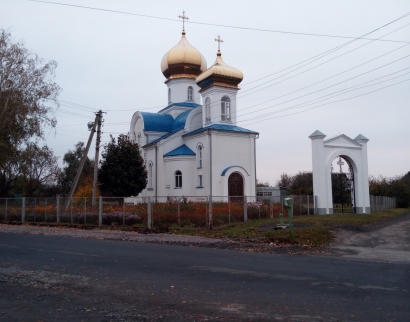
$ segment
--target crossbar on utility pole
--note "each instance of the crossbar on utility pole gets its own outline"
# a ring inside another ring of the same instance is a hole
[[[73,196],[75,190],[82,172],[83,167],[85,163],[87,156],[93,137],[98,121],[99,117],[99,114],[97,114],[95,120],[93,124],[93,126],[90,131],[91,131],[85,150],[75,177],[72,185],[70,191],[65,207],[65,210],[67,210],[70,204],[70,201]]]

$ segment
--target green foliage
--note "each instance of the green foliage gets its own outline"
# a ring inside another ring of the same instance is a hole
[[[300,172],[295,175],[290,175],[286,173],[282,173],[280,179],[276,184],[281,187],[286,187],[288,190],[288,194],[293,195],[313,195],[313,177],[312,172],[304,171],[305,172]]]
[[[269,187],[270,185],[268,181],[264,182],[260,181],[257,179],[257,181],[256,186],[259,187]]]
[[[74,179],[78,168],[85,150],[84,143],[79,141],[75,146],[75,150],[70,150],[64,155],[63,162],[66,166],[64,167],[60,177],[60,183],[63,195],[68,195]],[[89,181],[89,179],[93,177],[93,172],[94,162],[87,157],[83,168],[80,181],[80,185],[85,181]]]
[[[107,195],[120,197],[129,196],[136,196],[146,187],[147,181],[147,173],[143,159],[140,154],[139,146],[131,141],[129,135],[120,134],[117,141],[111,135],[111,142],[106,145],[102,154],[101,166],[98,174],[98,178],[103,195]]]
[[[387,178],[380,175],[378,178],[371,176],[369,180],[369,189],[371,195],[393,197],[395,197],[399,208],[405,208],[410,206],[410,171],[405,175],[399,176],[392,178]]]

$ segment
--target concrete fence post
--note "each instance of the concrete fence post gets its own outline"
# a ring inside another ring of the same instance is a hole
[[[270,218],[273,219],[273,201],[271,196],[270,201]]]
[[[212,202],[212,195],[209,195],[209,199],[208,216],[208,228],[211,229],[212,229],[213,225],[213,219]]]
[[[56,209],[56,219],[58,225],[60,222],[60,198],[61,197],[57,196],[57,201],[56,199],[57,204]]]
[[[99,226],[101,229],[102,225],[102,217],[103,207],[102,196],[99,196],[99,209],[98,213],[99,217]]]
[[[247,206],[247,196],[244,196],[244,206],[243,204],[244,210],[244,222],[248,222]]]
[[[26,198],[24,197],[22,197],[22,207],[21,220],[23,224],[25,220],[26,204]]]
[[[309,199],[309,195],[307,195],[307,215],[310,215],[310,208]]]
[[[152,229],[152,216],[151,218],[152,214],[152,210],[151,197],[149,196],[148,195],[147,212],[147,227],[148,229]]]
[[[8,198],[6,198],[5,211],[5,221],[7,221],[7,217],[8,207]]]
[[[177,203],[178,219],[178,226],[182,225],[181,224],[180,219],[180,198],[177,199]]]
[[[314,206],[314,215],[317,215],[317,196],[314,196],[313,200]]]

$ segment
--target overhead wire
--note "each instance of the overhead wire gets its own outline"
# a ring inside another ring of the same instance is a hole
[[[372,93],[377,92],[386,88],[398,85],[405,82],[410,81],[410,79],[408,79],[389,85],[366,93],[351,97],[331,102],[330,102],[316,106],[310,108],[305,110],[293,113],[269,118],[265,118],[262,120],[246,124],[246,125],[243,126],[246,126],[254,124],[273,119],[278,118],[290,116],[306,112],[319,107],[331,104],[349,100],[368,95]]]
[[[188,20],[187,23],[190,24],[195,24],[209,26],[213,26],[227,28],[265,32],[278,33],[295,35],[310,36],[322,37],[337,38],[352,39],[356,39],[356,37],[348,36],[343,36],[323,34],[310,33],[302,32],[296,32],[276,30],[257,28],[237,26],[210,23]],[[34,0],[29,0],[27,1],[57,5],[79,8],[113,13],[135,16],[147,18],[164,20],[168,21],[179,22],[181,21],[178,19],[169,18],[150,15],[139,14],[123,11],[108,9],[86,6],[70,4],[63,3],[50,1]],[[393,21],[375,30],[375,31],[409,15],[410,15],[410,12],[409,12]],[[397,42],[410,43],[410,42],[406,41],[394,40],[389,40],[385,39],[380,41],[391,42]],[[360,38],[366,40],[372,40],[374,39],[368,38]]]

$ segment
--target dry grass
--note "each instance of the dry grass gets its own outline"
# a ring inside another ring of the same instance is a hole
[[[170,231],[176,234],[192,235],[213,238],[224,238],[246,240],[262,243],[272,243],[277,244],[290,243],[299,245],[314,246],[322,246],[327,245],[333,241],[334,237],[333,230],[344,226],[353,227],[358,227],[385,220],[398,217],[408,212],[410,209],[394,209],[384,212],[372,214],[346,214],[334,215],[312,216],[297,216],[293,217],[295,239],[290,238],[289,230],[273,230],[274,226],[279,223],[279,218],[271,219],[256,220],[245,223],[238,223],[217,227],[212,230],[186,227],[171,227]],[[287,223],[287,217],[284,222]]]

